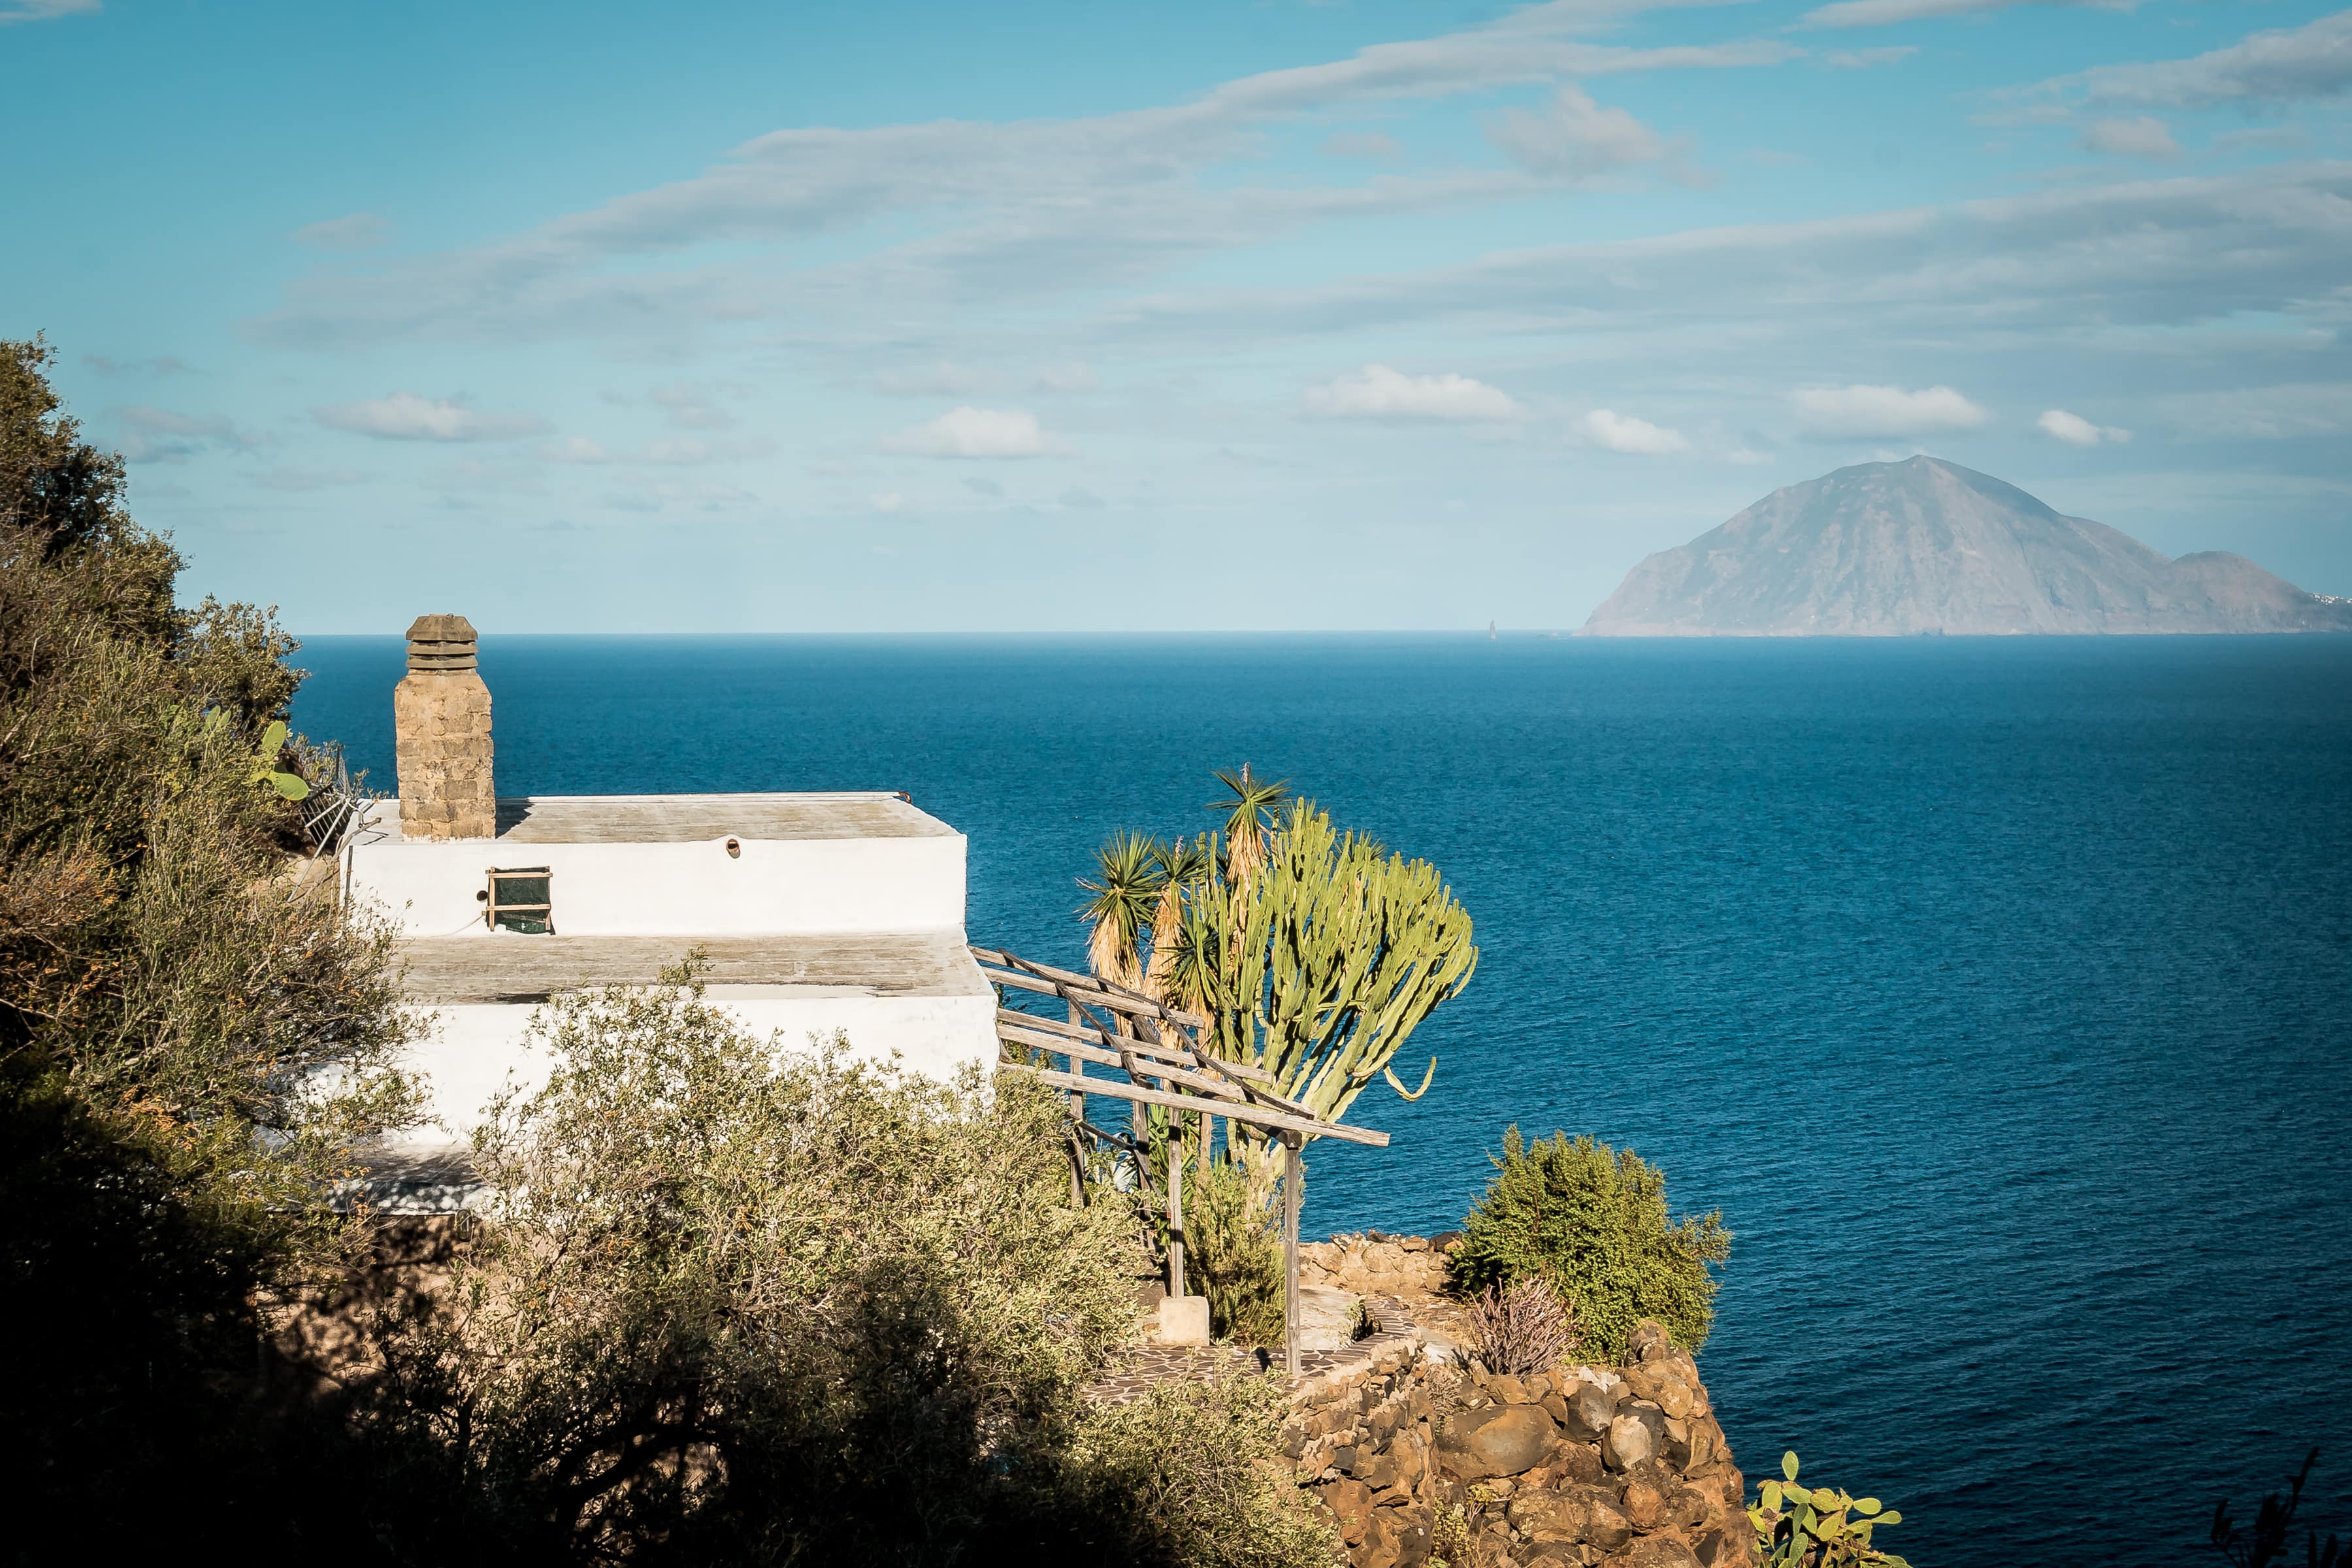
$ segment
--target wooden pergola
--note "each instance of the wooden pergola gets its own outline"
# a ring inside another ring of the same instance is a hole
[[[1209,1021],[1096,977],[1024,960],[1006,952],[973,946],[971,951],[988,979],[998,985],[1059,998],[1067,1005],[1067,1021],[1000,1006],[997,1013],[997,1036],[1009,1051],[1002,1066],[1067,1089],[1073,1130],[1134,1152],[1141,1170],[1141,1142],[1107,1132],[1086,1121],[1084,1098],[1092,1093],[1171,1111],[1171,1133],[1168,1164],[1169,1289],[1172,1297],[1185,1294],[1182,1226],[1183,1114],[1200,1113],[1204,1153],[1213,1115],[1269,1131],[1283,1146],[1286,1360],[1287,1376],[1297,1376],[1300,1151],[1308,1138],[1329,1137],[1375,1147],[1388,1146],[1388,1134],[1327,1120],[1275,1090],[1273,1077],[1254,1065],[1220,1059],[1204,1047]],[[1064,1058],[1064,1070],[1040,1066],[1033,1058],[1039,1053]],[[1088,1076],[1087,1063],[1118,1069],[1124,1077]]]

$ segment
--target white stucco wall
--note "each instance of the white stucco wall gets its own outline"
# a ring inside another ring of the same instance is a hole
[[[808,987],[713,985],[705,992],[707,999],[725,1008],[752,1035],[796,1050],[841,1030],[856,1058],[880,1060],[897,1052],[909,1068],[945,1080],[967,1063],[992,1064],[997,1058],[993,994],[904,997],[807,994]],[[553,1066],[548,1053],[525,1043],[534,1005],[460,1005],[421,1009],[430,1018],[431,1035],[411,1048],[405,1065],[427,1077],[432,1118],[440,1126],[413,1128],[393,1142],[415,1152],[466,1145],[491,1098],[510,1080],[526,1095],[543,1086]]]
[[[488,935],[478,894],[491,868],[550,867],[555,930],[566,935],[714,935],[906,931],[961,927],[964,919],[966,840],[958,834],[922,837],[782,841],[740,838],[740,857],[729,857],[724,841],[635,844],[506,843],[491,840],[358,842],[351,849],[351,892],[359,900],[374,901],[410,936]]]

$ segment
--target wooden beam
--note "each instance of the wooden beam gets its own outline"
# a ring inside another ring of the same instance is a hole
[[[1314,1137],[1328,1137],[1373,1147],[1388,1147],[1391,1139],[1388,1133],[1267,1110],[1257,1105],[1222,1100],[1205,1105],[1201,1099],[1146,1089],[1111,1079],[1085,1077],[1016,1062],[1001,1063],[1001,1069],[1024,1072],[1055,1087],[1189,1111],[1213,1110],[1226,1119]]]
[[[1273,1084],[1273,1076],[1255,1065],[1225,1061],[1186,1046],[1137,1040],[1130,1037],[1106,1035],[1100,1030],[1076,1024],[1067,1024],[1032,1013],[1001,1007],[997,1011],[998,1021],[1085,1041],[1108,1049],[1123,1046],[1140,1055],[1153,1057],[1182,1066],[1198,1066],[1254,1086]],[[1269,1095],[1265,1098],[1299,1114],[1312,1114],[1302,1107],[1284,1105],[1279,1097]],[[1063,1050],[1057,1042],[1049,1049]]]
[[[980,963],[1054,981],[1087,993],[1097,994],[1106,1005],[1139,1016],[1163,1018],[1197,1029],[1206,1029],[1209,1021],[1198,1016],[1172,1009],[1139,993],[1109,984],[1097,977],[1022,959],[1003,951],[973,946],[970,950]]]
[[[1184,1084],[1216,1100],[1252,1103],[1243,1089],[1215,1078],[1146,1058],[1141,1051],[1120,1053],[1000,1021],[998,1031],[1000,1039],[1017,1046],[1060,1054],[1075,1061],[1081,1060],[1106,1066],[1130,1068],[1130,1078],[1158,1079]]]

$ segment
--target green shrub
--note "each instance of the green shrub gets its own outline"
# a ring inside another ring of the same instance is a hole
[[[255,783],[257,756],[290,757],[282,724],[300,672],[286,667],[295,645],[265,610],[175,602],[179,553],[127,515],[122,463],[86,443],[46,380],[55,352],[37,342],[0,342],[0,1336],[24,1350],[0,1376],[0,1460],[29,1519],[72,1520],[81,1552],[129,1556],[121,1538],[168,1522],[184,1532],[239,1505],[278,1528],[300,1502],[254,1432],[257,1347],[273,1296],[341,1262],[366,1227],[320,1199],[352,1171],[354,1142],[416,1113],[417,1099],[395,1063],[409,1032],[388,932],[337,907],[331,875],[311,891],[287,875],[300,818],[283,789]]]
[[[1309,1509],[1277,1447],[1283,1396],[1274,1379],[1238,1376],[1214,1384],[1162,1384],[1135,1400],[1088,1414],[1066,1458],[1061,1514],[1081,1527],[1080,1540],[1096,1561],[1223,1568],[1324,1568],[1344,1558],[1328,1517]]]
[[[1314,1532],[1294,1515],[1296,1484],[1276,1468],[1273,1395],[1256,1384],[1156,1394],[1139,1407],[1106,1414],[1082,1394],[1135,1326],[1133,1284],[1143,1258],[1130,1215],[1116,1204],[1069,1205],[1063,1097],[1021,1079],[947,1084],[845,1056],[840,1042],[795,1051],[749,1037],[682,972],[666,986],[599,992],[551,1003],[537,1027],[555,1068],[543,1090],[499,1101],[477,1139],[477,1163],[494,1191],[446,1317],[394,1342],[380,1409],[422,1455],[417,1487],[462,1497],[472,1549],[523,1559],[570,1554],[691,1563],[973,1561],[999,1543],[1036,1544],[1050,1562],[1100,1546],[1116,1561],[1292,1563]],[[446,1542],[403,1541],[421,1559]]]
[[[1644,1318],[1657,1319],[1675,1343],[1695,1352],[1707,1337],[1717,1284],[1709,1267],[1725,1261],[1732,1237],[1716,1212],[1675,1221],[1669,1215],[1663,1173],[1629,1150],[1615,1150],[1588,1135],[1570,1140],[1564,1132],[1528,1145],[1516,1124],[1507,1131],[1496,1176],[1465,1224],[1465,1239],[1451,1261],[1455,1289],[1476,1292],[1533,1274],[1549,1281],[1569,1304],[1583,1331],[1584,1351],[1613,1359],[1623,1356],[1632,1330]]]
[[[1267,1346],[1283,1344],[1286,1331],[1283,1257],[1275,1193],[1265,1189],[1242,1162],[1220,1158],[1211,1161],[1207,1176],[1195,1176],[1185,1192],[1186,1266],[1187,1286],[1208,1299],[1213,1335],[1244,1344]]]

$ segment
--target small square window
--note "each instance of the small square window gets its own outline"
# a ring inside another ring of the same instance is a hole
[[[552,933],[551,868],[493,868],[489,871],[485,922],[493,928],[530,934]]]

